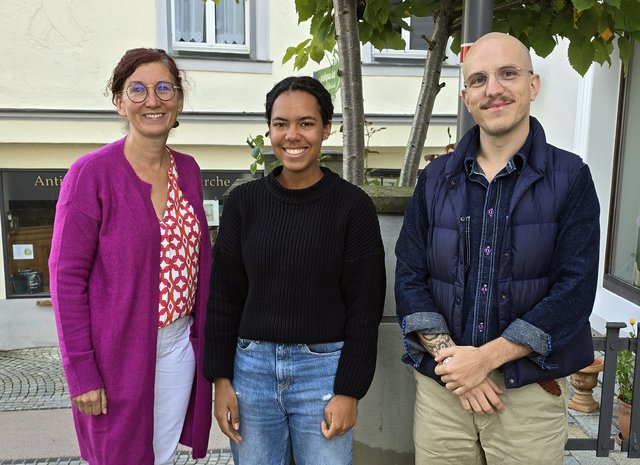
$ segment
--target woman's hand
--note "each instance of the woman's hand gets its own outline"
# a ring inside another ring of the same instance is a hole
[[[332,439],[335,436],[341,436],[351,429],[356,424],[357,412],[357,399],[346,395],[335,395],[329,402],[324,409],[325,418],[322,422],[321,427],[323,435],[328,439]]]
[[[107,414],[107,400],[105,388],[100,388],[95,390],[89,391],[72,398],[72,402],[79,412],[89,415],[94,415]]]
[[[220,430],[224,434],[237,444],[241,442],[242,438],[238,432],[240,426],[237,397],[234,389],[229,379],[225,378],[216,378],[214,381],[215,390],[214,401],[214,415],[218,423]]]

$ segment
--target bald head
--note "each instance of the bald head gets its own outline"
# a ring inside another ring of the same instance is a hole
[[[503,148],[508,147],[509,156],[523,144],[529,131],[529,119],[530,103],[535,100],[540,88],[540,76],[533,73],[530,54],[525,46],[517,39],[506,34],[493,32],[485,35],[476,41],[470,48],[464,59],[463,66],[465,85],[461,92],[465,105],[480,128],[480,144],[486,148],[494,143],[492,150],[499,146]]]
[[[514,37],[504,33],[496,32],[491,32],[478,39],[470,48],[465,56],[462,68],[465,79],[476,68],[482,63],[491,62],[490,58],[498,58],[504,61],[522,68],[528,69],[532,69],[532,64],[531,57],[528,50],[524,44]]]

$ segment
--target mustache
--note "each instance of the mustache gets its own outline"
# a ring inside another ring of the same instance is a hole
[[[514,100],[512,99],[500,98],[502,99],[496,99],[488,100],[482,103],[480,106],[481,109],[488,109],[492,106],[495,105],[506,104],[510,104],[514,102]]]

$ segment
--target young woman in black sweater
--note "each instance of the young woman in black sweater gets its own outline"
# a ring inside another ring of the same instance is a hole
[[[213,271],[205,334],[204,374],[216,383],[214,413],[222,432],[229,437],[236,465],[288,464],[291,449],[297,465],[342,465],[351,464],[351,430],[356,422],[358,400],[363,397],[371,384],[375,368],[378,328],[382,314],[385,288],[384,252],[375,209],[368,195],[317,163],[322,143],[330,135],[333,106],[330,95],[318,81],[309,77],[289,77],[275,85],[267,95],[266,114],[272,149],[282,164],[266,177],[234,188],[225,204],[223,216],[214,250]]]

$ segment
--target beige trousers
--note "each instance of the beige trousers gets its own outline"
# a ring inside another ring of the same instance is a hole
[[[508,465],[512,464],[531,465],[562,465],[567,434],[567,379],[557,379],[562,389],[562,395],[558,397],[545,391],[537,383],[513,389],[505,389],[503,373],[492,372],[490,376],[504,392],[501,396],[506,411],[492,415],[467,413],[463,408],[458,397],[432,379],[414,371],[417,387],[414,415],[414,441],[416,453],[415,465]]]

